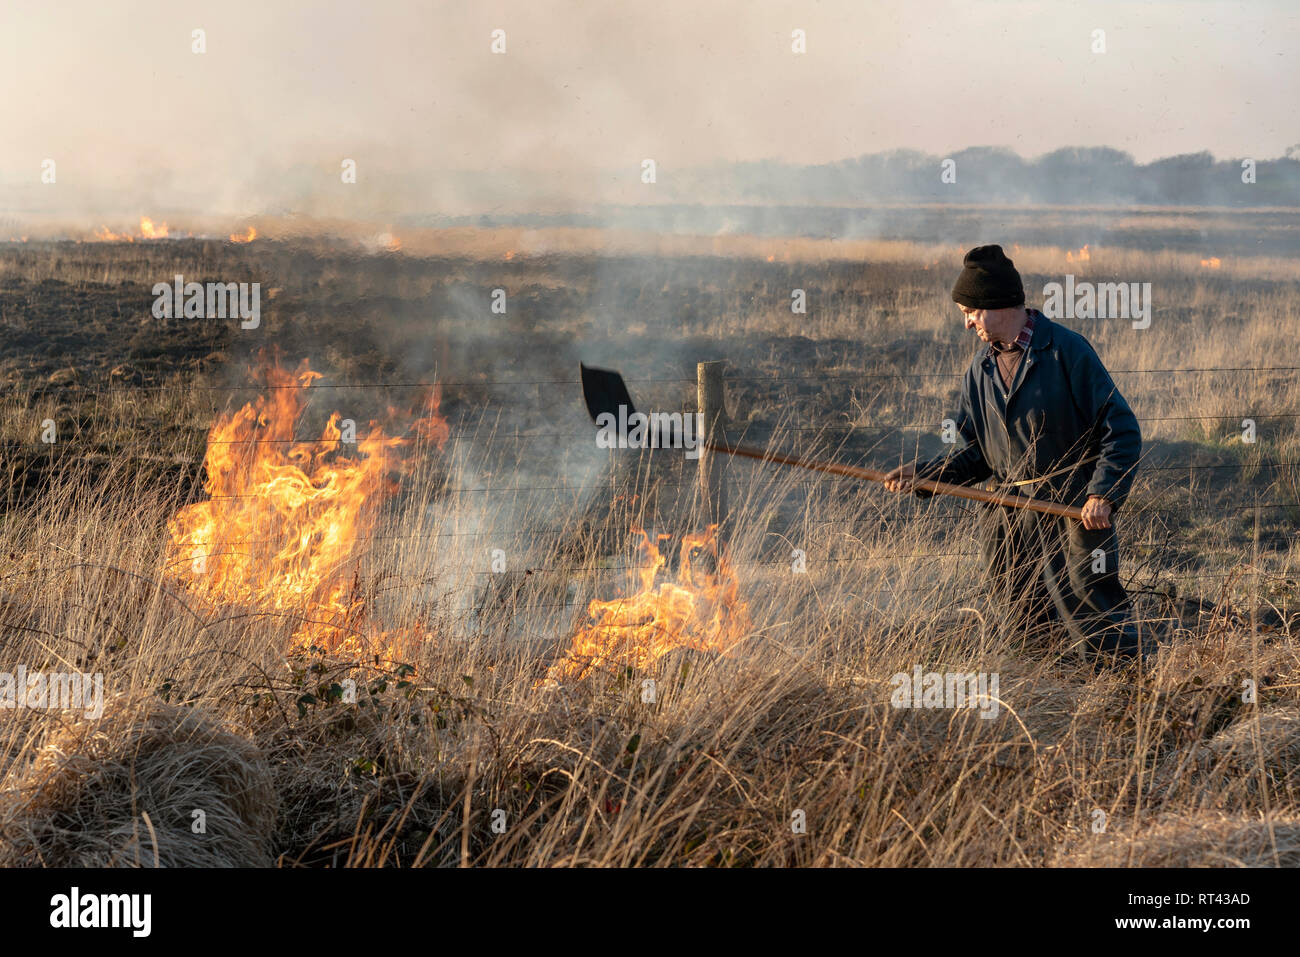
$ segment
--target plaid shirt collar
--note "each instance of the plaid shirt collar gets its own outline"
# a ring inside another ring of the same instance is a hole
[[[991,343],[986,353],[989,358],[995,358],[1001,352],[1011,352],[1027,350],[1030,346],[1035,325],[1035,316],[1037,309],[1026,309],[1026,321],[1015,341],[1008,347],[1000,349]]]

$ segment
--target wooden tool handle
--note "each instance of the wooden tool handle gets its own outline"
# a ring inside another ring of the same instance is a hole
[[[933,493],[947,495],[990,504],[1025,509],[1081,521],[1083,512],[1080,508],[1046,501],[1016,494],[992,492],[981,489],[926,479],[914,479],[914,488]],[[876,482],[884,483],[887,473],[880,470],[796,457],[747,446],[704,443],[706,448],[720,453]]]

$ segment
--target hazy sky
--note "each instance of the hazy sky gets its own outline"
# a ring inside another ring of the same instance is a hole
[[[549,181],[597,197],[613,184],[590,170],[614,169],[634,182],[642,158],[654,157],[662,170],[719,161],[768,158],[817,163],[904,146],[943,155],[970,145],[1001,145],[1031,157],[1064,145],[1106,145],[1129,151],[1139,160],[1207,149],[1219,157],[1274,158],[1300,139],[1297,70],[1300,3],[1289,0],[1243,2],[1072,0],[786,0],[504,0],[313,2],[294,0],[4,0],[0,8],[0,200],[21,209],[76,205],[109,209],[125,199],[254,211],[260,205],[295,206],[307,192],[334,189],[343,156],[358,160],[360,196],[401,181],[406,202],[427,183],[430,209],[440,204],[445,170],[518,168],[557,171]],[[57,185],[38,183],[44,158],[57,161]],[[491,30],[506,30],[507,54],[490,53]],[[791,30],[806,30],[807,54],[791,54]],[[190,52],[194,28],[206,30],[207,53]],[[1092,30],[1105,30],[1106,53],[1092,53]],[[290,181],[301,195],[280,195]]]

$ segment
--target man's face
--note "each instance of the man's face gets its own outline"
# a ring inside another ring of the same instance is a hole
[[[986,342],[1008,343],[1013,341],[1024,324],[1026,316],[1024,306],[993,310],[981,309],[974,309],[958,303],[963,315],[966,328],[975,330],[980,339]]]

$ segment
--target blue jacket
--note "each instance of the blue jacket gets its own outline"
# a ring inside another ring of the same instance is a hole
[[[1134,479],[1142,444],[1139,423],[1088,340],[1035,310],[1032,338],[1009,390],[1005,391],[990,350],[981,350],[965,373],[956,425],[964,445],[917,466],[918,476],[965,485],[995,477],[1005,484],[1021,483],[1010,491],[1079,506],[1091,495],[1103,496],[1117,509],[1123,505]]]

